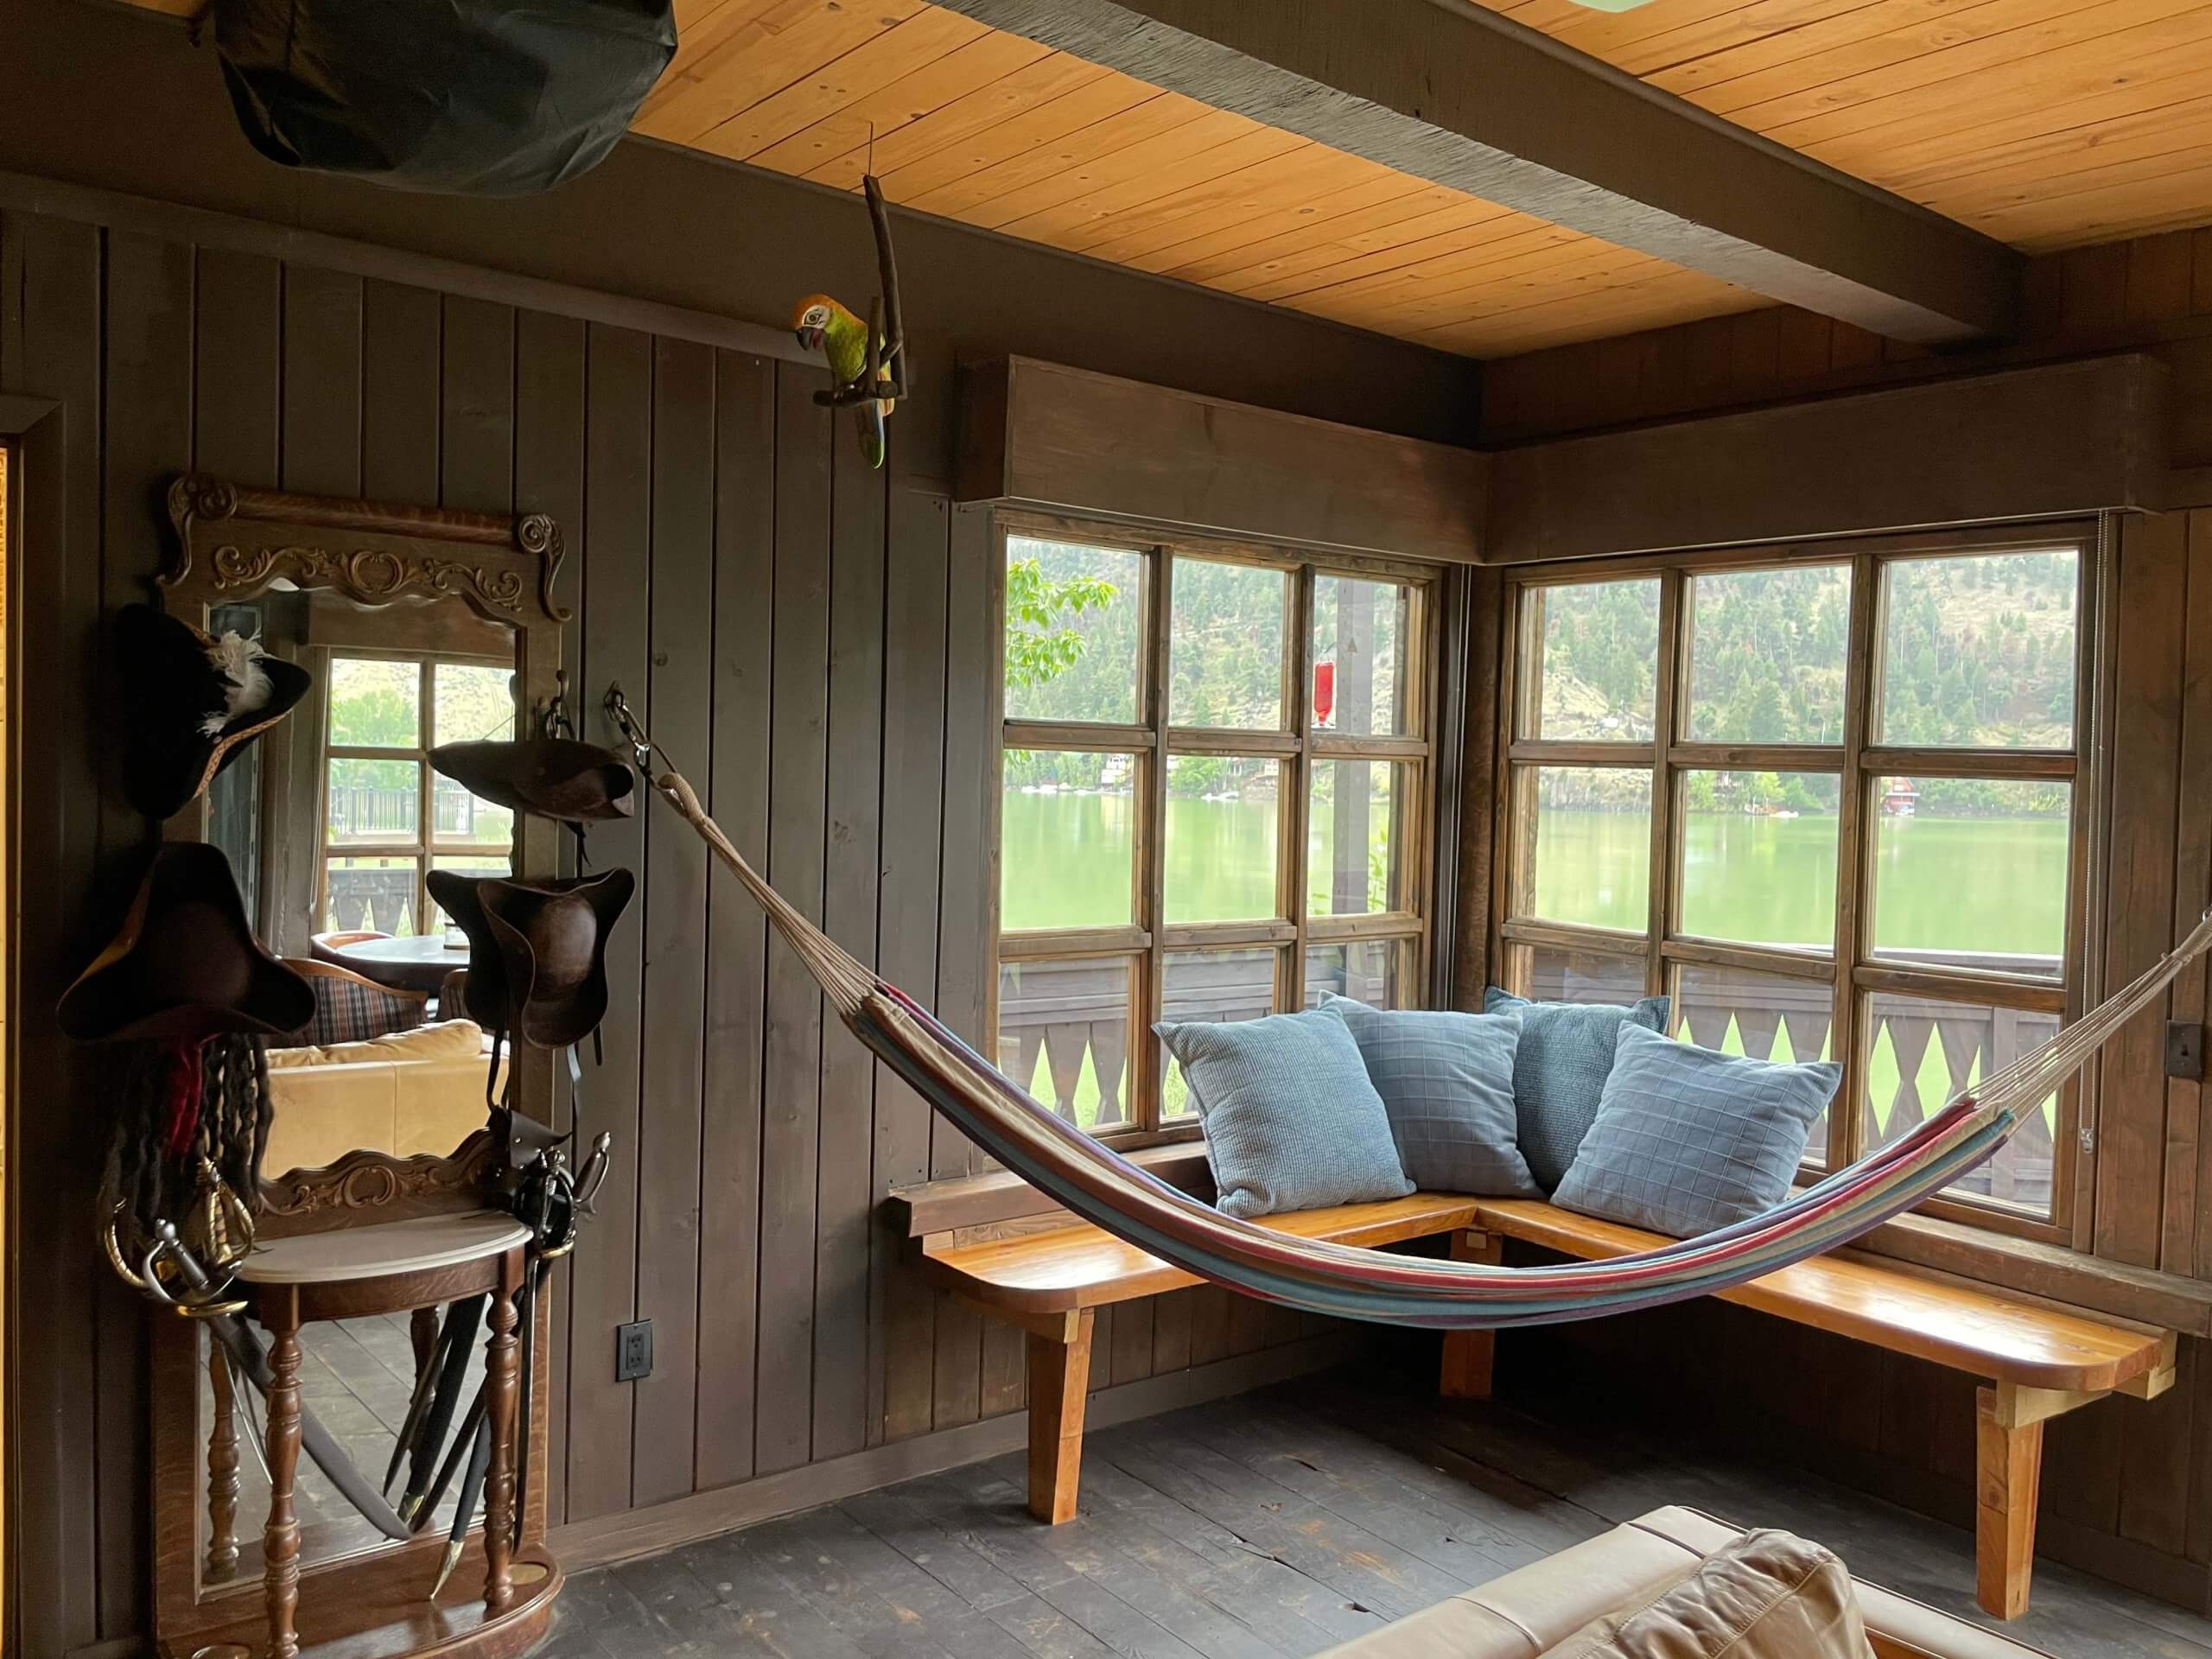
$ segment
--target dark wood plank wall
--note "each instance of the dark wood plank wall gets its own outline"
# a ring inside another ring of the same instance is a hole
[[[2029,336],[2003,353],[1940,359],[1784,308],[1499,361],[1485,375],[1485,437],[1504,442],[2106,349],[2146,348],[2169,366],[2173,454],[2183,497],[2203,507],[2130,517],[2118,525],[2112,619],[2113,797],[2106,855],[2109,923],[2100,943],[2107,984],[2122,982],[2166,949],[2212,902],[2212,236],[2209,229],[2075,251],[2032,263]],[[1970,1523],[1974,1452],[1971,1382],[1928,1366],[1720,1307],[1702,1306],[1522,1338],[1528,1386],[1631,1357],[1656,1407],[1706,1419],[1911,1505]],[[2049,1425],[2041,1543],[2044,1552],[2200,1609],[2212,1609],[2212,1367],[2200,1342],[2184,1341],[2179,1383],[2157,1402],[2106,1402]],[[2212,1279],[2212,1126],[2202,1122],[2203,1085],[2164,1077],[2161,1019],[2212,1019],[2206,974],[2196,969],[2117,1040],[2103,1059],[2095,1179],[2080,1244],[2112,1261]]]
[[[57,862],[25,887],[23,1007],[46,1007],[118,914],[143,829],[93,783],[113,747],[98,722],[102,610],[139,594],[158,557],[165,477],[194,465],[251,483],[497,511],[547,509],[569,533],[570,677],[586,714],[618,679],[736,839],[807,912],[977,1037],[989,968],[984,836],[993,553],[985,518],[860,461],[851,430],[811,402],[820,372],[677,338],[26,213],[0,213],[0,385],[67,400],[67,474],[25,482],[32,513],[56,483],[74,558],[24,574],[22,675],[85,689],[86,702],[35,739],[41,835]],[[556,1282],[551,1522],[586,1522],[1012,1412],[1024,1404],[1019,1341],[922,1287],[874,1211],[889,1185],[976,1167],[976,1154],[833,1021],[804,969],[687,830],[656,809],[593,831],[593,862],[637,868],[642,893],[614,944],[604,1061],[583,1079],[584,1125],[615,1132],[618,1156],[588,1238]],[[145,1312],[79,1249],[54,1247],[23,1287],[25,1328],[41,1332],[41,1363],[22,1370],[22,1651],[53,1656],[139,1630],[146,1612]],[[102,1145],[89,1061],[27,1020],[20,1065],[22,1239],[80,1240]],[[1114,1321],[1102,1387],[1284,1344],[1306,1326],[1228,1313],[1224,1296],[1193,1292]],[[613,1325],[639,1316],[655,1322],[656,1374],[634,1386],[613,1382]],[[906,420],[897,442],[942,442]]]

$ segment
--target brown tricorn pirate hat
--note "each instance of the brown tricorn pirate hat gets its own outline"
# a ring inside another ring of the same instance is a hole
[[[599,1026],[609,1006],[605,952],[613,928],[634,893],[634,876],[620,868],[594,875],[541,883],[469,876],[453,871],[431,871],[429,893],[469,938],[470,957],[463,997],[468,1012],[479,1023],[537,1048],[560,1049],[578,1042]]]
[[[219,848],[207,843],[172,842],[156,849],[119,931],[60,1000],[57,1020],[64,1033],[81,1042],[195,1039],[229,1033],[272,1035],[295,1032],[314,1018],[316,997],[308,982],[267,950],[252,932],[228,860]]]
[[[634,777],[629,764],[612,750],[571,738],[546,734],[513,741],[482,741],[444,745],[429,751],[432,767],[483,799],[514,810],[574,823],[631,816],[635,810]]]
[[[257,643],[232,633],[214,637],[153,606],[136,603],[119,611],[115,626],[124,695],[125,792],[132,806],[149,817],[165,821],[200,795],[252,740],[283,718],[307,693],[312,681],[305,669],[263,652]]]

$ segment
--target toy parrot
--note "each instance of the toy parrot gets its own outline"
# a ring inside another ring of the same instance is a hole
[[[792,326],[798,342],[805,350],[823,352],[841,392],[857,389],[866,379],[869,365],[868,325],[852,311],[829,296],[816,294],[801,300],[795,310]],[[871,467],[881,467],[887,450],[887,419],[894,406],[896,390],[887,341],[878,336],[877,384],[888,395],[860,398],[852,403],[862,454]]]

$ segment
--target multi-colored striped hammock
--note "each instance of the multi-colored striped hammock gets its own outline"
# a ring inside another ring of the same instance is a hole
[[[680,774],[666,772],[656,786],[760,903],[856,1037],[985,1151],[1083,1218],[1179,1268],[1246,1294],[1310,1312],[1395,1325],[1461,1329],[1560,1322],[1648,1307],[1722,1290],[1844,1244],[1938,1192],[1991,1156],[2042,1103],[2212,943],[2212,911],[2173,952],[2050,1040],[1958,1096],[1909,1134],[1751,1220],[1645,1253],[1598,1262],[1516,1268],[1397,1255],[1294,1236],[1222,1214],[1113,1153],[1035,1101],[928,1011],[874,975],[773,891],[722,834]]]

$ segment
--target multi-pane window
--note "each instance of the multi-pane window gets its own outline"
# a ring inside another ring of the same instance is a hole
[[[1677,1038],[1760,1058],[1842,1060],[1845,1080],[1807,1152],[1811,1167],[1837,1167],[1910,1130],[1948,1100],[2045,1039],[2082,1005],[2081,848],[2088,821],[2083,756],[2094,538],[2087,532],[2044,539],[1965,538],[1792,550],[1770,563],[1673,561],[1533,575],[1511,585],[1506,833],[1497,916],[1503,979],[1537,998],[1615,1002],[1668,994]],[[2056,1237],[2069,1220],[2077,1084],[2042,1103],[2008,1147],[1954,1186],[1942,1207]]]
[[[1087,1129],[1122,1137],[1186,1130],[1196,1121],[1186,1084],[1150,1033],[1155,1021],[1241,1020],[1316,1005],[1325,990],[1390,1007],[1417,1003],[1427,961],[1433,605],[1422,567],[1311,561],[1250,548],[1157,543],[1109,531],[1002,522],[1004,602],[998,969],[994,1014],[1000,1065],[1034,1096]]]
[[[430,768],[427,752],[440,744],[515,735],[512,665],[463,658],[333,654],[327,676],[324,753],[323,880],[318,912],[323,930],[366,930],[397,935],[422,934],[443,925],[427,894],[426,878],[432,868],[504,873],[512,867],[512,811],[482,800]]]

